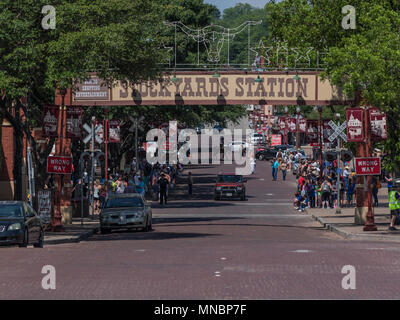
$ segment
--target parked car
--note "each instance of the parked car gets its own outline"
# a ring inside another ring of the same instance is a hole
[[[270,149],[266,148],[267,149],[262,149],[256,152],[256,159],[261,160],[270,160],[276,157],[277,152],[278,151],[274,149]]]
[[[44,228],[41,219],[30,205],[29,203],[21,201],[0,201],[0,244],[17,244],[21,247],[26,247],[32,243],[34,247],[38,247],[42,248],[44,243]]]
[[[127,193],[125,194],[111,194],[101,209],[100,216],[100,230],[102,234],[111,232],[114,229],[141,229],[145,231],[152,231],[152,213],[151,206],[140,194],[132,193]]]
[[[233,152],[238,152],[236,151],[244,152],[248,147],[249,149],[249,144],[247,142],[243,141],[234,141],[227,144],[226,147]]]
[[[216,181],[214,196],[214,200],[220,200],[223,198],[238,198],[243,201],[247,200],[246,199],[246,191],[245,184],[247,181],[247,179],[244,179],[243,176],[229,173],[218,174]]]

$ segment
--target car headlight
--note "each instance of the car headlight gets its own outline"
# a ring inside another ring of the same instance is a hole
[[[222,189],[222,187],[216,187],[216,189],[217,191],[221,191]]]
[[[237,190],[240,191],[242,190],[242,187],[237,187]]]
[[[15,224],[11,224],[8,228],[8,232],[9,231],[21,230],[21,224],[19,223],[13,223]]]
[[[136,217],[140,218],[144,216],[144,211],[140,211],[136,213]]]

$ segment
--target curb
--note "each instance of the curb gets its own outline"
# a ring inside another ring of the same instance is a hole
[[[96,227],[86,232],[82,233],[78,236],[70,237],[72,238],[58,239],[52,239],[44,240],[44,244],[47,245],[63,244],[68,243],[78,243],[88,238],[99,231],[99,227]]]
[[[351,240],[375,241],[377,240],[395,242],[400,242],[400,238],[399,236],[393,237],[389,235],[376,235],[372,234],[368,235],[358,234],[353,234],[343,230],[329,223],[327,223],[321,218],[317,216],[312,214],[312,218],[317,221],[325,228],[329,231],[333,232],[346,239]],[[400,233],[397,233],[397,235],[400,235]]]

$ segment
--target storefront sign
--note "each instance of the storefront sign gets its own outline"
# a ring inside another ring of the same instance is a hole
[[[275,146],[283,144],[282,143],[282,136],[279,134],[273,134],[271,137],[271,146]]]
[[[380,158],[376,157],[372,158],[373,157],[369,157],[367,158],[355,158],[355,161],[356,175],[380,175],[381,173],[381,169]]]
[[[306,71],[299,73],[299,80],[292,79],[296,74],[292,72],[248,72],[232,71],[220,72],[220,78],[213,78],[213,72],[189,71],[176,72],[177,81],[171,81],[172,74],[165,73],[161,81],[150,81],[134,84],[124,81],[117,81],[109,90],[105,82],[94,74],[87,80],[82,83],[78,81],[74,89],[71,93],[71,105],[96,105],[100,106],[121,105],[234,105],[241,104],[264,105],[320,105],[343,104],[351,101],[352,97],[343,97],[340,90],[330,84],[329,80],[322,80],[319,76],[319,72]],[[258,76],[262,81],[257,82]]]

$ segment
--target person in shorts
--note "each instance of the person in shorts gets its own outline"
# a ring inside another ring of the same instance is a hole
[[[389,229],[390,231],[394,231],[399,230],[395,228],[396,221],[398,218],[400,214],[400,186],[399,184],[395,184],[392,188],[388,195],[389,199],[389,208],[391,217]]]
[[[332,187],[331,183],[329,182],[327,178],[326,177],[324,182],[323,182],[321,186],[322,196],[322,207],[324,208],[328,208],[331,195]]]

